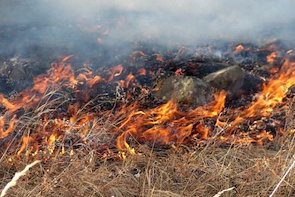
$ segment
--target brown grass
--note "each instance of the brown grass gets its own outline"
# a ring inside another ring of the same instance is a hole
[[[9,190],[7,196],[123,196],[213,196],[224,189],[235,187],[232,191],[225,192],[220,196],[268,196],[278,183],[294,159],[295,148],[294,135],[290,135],[281,138],[276,144],[278,148],[252,145],[246,146],[233,145],[228,147],[223,147],[217,142],[212,142],[205,145],[192,148],[182,147],[177,149],[155,150],[143,145],[138,145],[137,149],[140,155],[130,155],[124,160],[102,160],[92,150],[86,154],[79,152],[71,156],[66,154],[62,155],[57,155],[42,163],[40,167],[36,166],[30,170],[28,174],[20,179],[17,185]],[[1,163],[0,172],[1,176],[0,187],[3,188],[11,179],[15,172],[22,170],[29,162],[25,159],[20,159],[11,162],[7,156]],[[274,196],[295,196],[295,170],[291,170],[276,192]]]
[[[132,145],[139,154],[129,155],[124,160],[114,159],[104,159],[94,150],[87,151],[82,147],[76,150],[74,154],[65,153],[52,155],[49,159],[43,160],[41,164],[31,168],[27,174],[19,179],[16,186],[8,190],[7,196],[66,196],[119,196],[148,196],[159,197],[166,196],[170,197],[187,196],[213,196],[222,191],[234,187],[234,190],[226,191],[220,196],[228,197],[263,196],[269,196],[278,184],[295,159],[295,135],[290,132],[294,127],[294,105],[288,109],[285,130],[285,135],[276,137],[273,142],[260,146],[254,144],[244,145],[233,144],[225,146],[218,141],[211,141],[201,145],[182,146],[177,148],[151,147],[141,144]],[[16,172],[20,171],[31,162],[33,158],[10,156],[5,153],[0,160],[0,186],[1,190],[12,178]],[[291,170],[275,192],[274,196],[295,196],[295,169]],[[106,135],[103,131],[101,135]]]

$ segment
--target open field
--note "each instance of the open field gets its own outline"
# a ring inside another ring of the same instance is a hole
[[[283,1],[239,2],[232,0],[224,2],[193,0],[173,1],[110,1],[0,0],[0,187],[1,197],[158,197],[295,197],[295,28],[294,1]]]

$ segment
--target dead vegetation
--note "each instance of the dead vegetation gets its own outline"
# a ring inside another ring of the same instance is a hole
[[[136,151],[141,154],[129,155],[124,160],[112,159],[104,159],[96,154],[94,150],[86,152],[79,148],[73,155],[67,153],[54,155],[29,170],[27,175],[18,180],[17,185],[9,190],[7,196],[124,196],[213,196],[222,190],[234,187],[231,191],[224,192],[221,196],[269,196],[279,182],[294,160],[295,148],[295,135],[287,134],[264,146],[260,146],[251,144],[247,146],[233,145],[224,146],[217,141],[196,146],[182,147],[175,149],[166,149],[159,147],[150,148],[144,145],[136,145]],[[3,188],[12,178],[17,171],[21,171],[30,162],[27,157],[20,158],[4,155],[1,162],[1,176],[0,187]],[[273,196],[294,196],[295,188],[295,171],[291,170]]]

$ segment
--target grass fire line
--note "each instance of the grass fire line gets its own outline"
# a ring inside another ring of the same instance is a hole
[[[218,119],[224,110],[225,102],[227,93],[224,91],[217,92],[214,96],[214,101],[186,112],[179,110],[179,104],[171,100],[166,103],[150,109],[140,109],[138,102],[131,104],[121,105],[115,112],[111,120],[115,122],[120,120],[115,128],[109,128],[119,134],[116,142],[118,150],[126,150],[134,155],[135,152],[127,142],[131,136],[140,141],[154,141],[160,144],[168,144],[173,141],[178,145],[182,144],[188,139],[192,137],[207,141],[217,138],[225,142],[248,143],[256,142],[262,144],[264,140],[272,140],[273,136],[270,132],[263,130],[254,134],[250,134],[246,132],[240,131],[237,127],[244,119],[261,116],[266,117],[271,116],[274,108],[283,101],[290,87],[295,84],[295,80],[294,73],[295,63],[286,59],[276,76],[262,85],[262,91],[257,93],[254,100],[247,106],[240,108],[230,108],[226,109],[230,120],[225,121]],[[105,125],[95,124],[97,115],[104,116],[114,112],[110,111],[103,111],[98,113],[90,111],[85,113],[81,111],[79,102],[68,105],[68,110],[67,115],[60,118],[54,116],[54,120],[49,120],[45,108],[48,103],[46,100],[53,102],[52,105],[62,105],[49,100],[59,91],[56,85],[63,86],[76,89],[76,95],[84,99],[88,98],[87,91],[78,90],[78,86],[81,85],[91,88],[95,83],[104,82],[110,83],[124,72],[124,68],[122,64],[110,68],[110,74],[106,77],[95,75],[91,71],[87,70],[75,76],[75,73],[70,63],[66,63],[74,56],[70,55],[65,57],[58,63],[52,63],[51,68],[47,74],[42,74],[34,79],[34,83],[33,87],[20,92],[19,97],[12,101],[8,101],[1,93],[0,100],[6,111],[0,118],[0,127],[1,125],[0,137],[4,138],[10,135],[22,121],[17,118],[16,112],[22,109],[32,109],[43,103],[36,111],[41,110],[41,121],[33,135],[22,137],[22,145],[17,153],[19,155],[26,150],[26,155],[33,152],[37,153],[39,149],[40,143],[48,143],[50,152],[54,152],[56,141],[62,139],[73,130],[79,131],[79,135],[86,140],[88,133],[86,125],[93,124],[92,126],[97,128]],[[212,118],[216,121],[215,126],[221,128],[220,135],[215,136],[210,134],[213,129],[204,125],[201,121],[205,118]],[[131,85],[137,83],[134,75],[130,72],[126,77],[119,85],[123,88],[127,88]],[[9,127],[4,129],[7,121],[9,121]],[[44,142],[37,142],[37,138],[41,138]],[[88,108],[85,105],[81,110]],[[60,102],[58,98],[56,101]]]

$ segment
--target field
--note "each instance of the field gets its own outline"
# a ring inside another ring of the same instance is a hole
[[[93,68],[75,55],[64,56],[41,70],[38,61],[14,58],[4,62],[1,69],[3,93],[0,97],[1,104],[0,135],[0,188],[4,188],[12,179],[15,173],[23,170],[26,166],[35,161],[41,161],[30,168],[26,174],[19,179],[14,187],[9,187],[6,196],[160,196],[276,196],[295,196],[295,172],[293,168],[295,159],[295,140],[294,129],[295,125],[294,84],[294,52],[273,44],[264,47],[251,45],[230,45],[224,49],[224,58],[208,55],[207,46],[199,49],[198,54],[183,48],[165,53],[161,51],[132,51],[121,64]],[[226,100],[222,90],[216,95],[215,100],[195,108],[186,104],[177,106],[174,102],[157,101],[153,96],[154,82],[161,80],[158,76],[180,78],[179,75],[193,75],[200,76],[238,64],[246,73],[242,93],[236,98]],[[10,95],[9,89],[16,91],[16,95]],[[33,76],[29,81],[26,76]],[[262,82],[262,77],[267,83]]]

